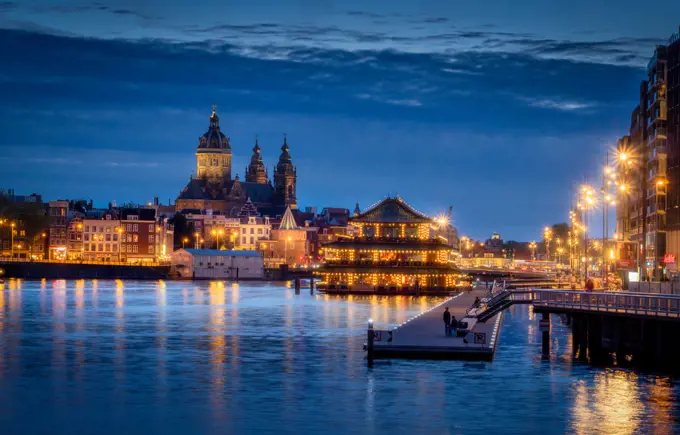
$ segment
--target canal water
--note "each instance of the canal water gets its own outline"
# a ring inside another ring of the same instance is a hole
[[[0,434],[246,434],[355,433],[359,434],[560,433],[594,434],[673,433],[680,432],[680,388],[674,380],[658,375],[592,367],[572,362],[569,329],[553,321],[551,358],[542,361],[536,320],[527,306],[512,307],[504,318],[496,358],[492,363],[437,361],[378,361],[372,369],[366,367],[362,346],[368,317],[380,324],[399,323],[443,299],[419,297],[340,297],[309,294],[304,288],[299,296],[284,284],[88,281],[8,281],[0,286]]]

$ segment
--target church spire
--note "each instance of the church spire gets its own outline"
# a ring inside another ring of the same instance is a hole
[[[215,104],[212,105],[213,110],[211,115],[210,118],[210,128],[218,128],[219,130],[219,118],[217,114],[216,115],[217,105]]]
[[[361,212],[358,201],[357,200],[356,205],[353,214],[355,217],[360,215],[361,213]]]
[[[261,151],[259,144],[258,137],[256,136],[255,144],[253,148],[253,154],[249,165],[246,170],[246,181],[255,183],[266,184],[268,181],[268,175],[262,160]]]
[[[275,168],[274,176],[275,192],[276,202],[280,205],[289,205],[295,208],[296,204],[296,169],[292,163],[291,157],[289,153],[290,149],[287,142],[287,135],[284,133],[284,139],[279,160]]]

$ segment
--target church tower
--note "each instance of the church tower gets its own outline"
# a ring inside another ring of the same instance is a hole
[[[246,169],[246,182],[252,182],[262,184],[267,184],[268,180],[268,175],[263,162],[261,154],[261,150],[258,143],[257,137],[253,150],[253,154],[249,165]]]
[[[277,165],[274,170],[274,177],[275,197],[278,204],[289,206],[295,208],[297,204],[296,197],[296,168],[293,166],[287,142],[287,138],[284,134],[284,142],[281,148],[282,152]]]
[[[196,161],[197,169],[196,173],[198,178],[216,182],[223,182],[231,179],[231,171],[232,153],[229,138],[224,135],[220,130],[219,123],[219,118],[216,113],[216,106],[213,104],[213,111],[209,120],[210,122],[208,131],[199,138],[199,143],[196,153]]]

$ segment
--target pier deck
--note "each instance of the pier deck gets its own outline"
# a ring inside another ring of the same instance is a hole
[[[375,330],[373,350],[374,358],[450,359],[481,360],[491,360],[493,356],[502,313],[491,318],[485,323],[477,323],[476,319],[466,317],[466,312],[474,302],[476,297],[483,298],[489,293],[484,289],[475,289],[468,292],[463,292],[428,310],[407,321],[391,331]],[[446,306],[457,321],[467,321],[469,333],[464,337],[446,337],[442,316]]]

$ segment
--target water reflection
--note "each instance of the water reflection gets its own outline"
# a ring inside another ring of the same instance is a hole
[[[494,363],[476,363],[429,361],[395,361],[378,363],[368,370],[362,349],[368,317],[376,319],[378,327],[401,323],[417,312],[442,302],[443,298],[367,296],[296,295],[292,289],[280,284],[214,282],[54,281],[9,281],[0,286],[0,408],[0,425],[5,433],[52,433],[60,435],[91,430],[87,421],[95,421],[98,434],[144,433],[344,433],[349,423],[355,433],[532,433],[678,433],[678,386],[670,379],[614,369],[605,370],[572,363],[570,330],[553,316],[551,358],[542,362],[534,314],[525,306],[515,306],[506,314]],[[39,408],[40,418],[26,418]],[[494,418],[484,418],[493,409]]]

